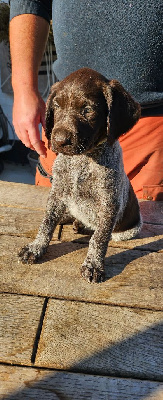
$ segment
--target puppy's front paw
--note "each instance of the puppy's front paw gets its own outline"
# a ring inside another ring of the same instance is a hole
[[[28,245],[23,247],[19,252],[18,255],[22,262],[22,263],[31,264],[36,263],[46,251],[46,249],[44,248],[42,248],[37,245],[33,243],[32,243]]]
[[[81,273],[82,277],[90,283],[101,283],[104,279],[105,276],[104,271],[104,267],[102,266],[98,267],[95,263],[91,262],[84,262],[84,263],[81,268]]]

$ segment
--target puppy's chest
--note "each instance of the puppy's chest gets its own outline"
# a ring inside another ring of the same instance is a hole
[[[98,165],[90,160],[90,163],[88,158],[77,156],[79,157],[72,157],[67,159],[62,162],[62,174],[64,174],[64,183],[62,180],[62,193],[61,197],[69,210],[70,214],[82,222],[87,226],[94,228],[97,215],[98,197],[98,182],[99,176]],[[60,170],[61,173],[61,167]]]
[[[97,178],[94,170],[89,166],[86,168],[81,166],[77,169],[74,168],[69,177],[70,181],[71,193],[67,196],[66,201],[68,208],[70,212],[75,218],[79,220],[86,226],[94,230],[96,226],[97,214],[97,202],[98,204],[97,195]]]
[[[79,198],[84,200],[93,198],[96,192],[97,182],[97,172],[93,165],[91,163],[87,163],[86,165],[78,163],[74,163],[76,164],[70,168],[68,176],[68,182],[69,186],[71,189],[71,196],[75,199],[79,200]]]

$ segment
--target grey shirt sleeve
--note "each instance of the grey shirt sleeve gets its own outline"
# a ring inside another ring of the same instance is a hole
[[[10,3],[10,20],[19,15],[24,14],[33,14],[42,17],[48,21],[49,23],[52,17],[52,0],[35,0],[31,1],[27,0],[11,0]]]

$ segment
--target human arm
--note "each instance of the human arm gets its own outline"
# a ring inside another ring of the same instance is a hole
[[[13,117],[13,122],[16,133],[21,141],[28,147],[35,149],[40,155],[46,155],[46,150],[44,144],[40,141],[39,124],[40,122],[45,129],[45,104],[38,91],[38,73],[45,47],[49,30],[49,24],[47,20],[37,15],[31,14],[22,14],[14,17],[10,23],[10,44],[12,67],[12,83],[14,94]]]

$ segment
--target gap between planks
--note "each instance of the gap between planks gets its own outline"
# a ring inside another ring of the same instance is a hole
[[[127,381],[128,379],[133,381],[152,382],[161,382],[162,384],[162,379],[151,379],[147,377],[145,378],[142,377],[142,378],[130,376],[129,375],[124,377],[122,375],[110,374],[108,375],[101,373],[102,374],[98,373],[98,374],[95,372],[91,373],[90,371],[86,372],[79,372],[79,370],[77,370],[73,369],[73,371],[70,369],[59,369],[51,367],[46,367],[33,365],[19,364],[15,363],[1,362],[0,360],[0,366],[13,367],[20,368],[32,369],[37,371],[41,370],[43,371],[47,371],[51,372],[51,371],[59,373],[64,373],[73,375],[81,375],[97,377],[124,379]]]
[[[40,319],[37,330],[34,342],[33,347],[31,358],[31,363],[34,364],[35,362],[38,346],[42,330],[44,319],[46,312],[47,307],[49,299],[50,298],[46,297],[43,305],[41,314]]]
[[[89,300],[80,300],[72,298],[58,297],[54,296],[37,295],[31,294],[12,292],[4,291],[0,291],[0,294],[8,294],[14,296],[21,296],[37,298],[43,298],[45,299],[44,303],[45,305],[46,299],[48,299],[46,307],[47,308],[48,303],[50,299],[62,301],[72,302],[85,303],[99,305],[103,306],[104,305],[111,307],[115,307],[132,309],[137,310],[145,310],[149,311],[162,312],[162,311],[163,310],[158,308],[157,310],[153,307],[146,307],[136,306],[125,304],[109,303],[109,304],[101,302],[94,301],[94,302],[88,299]],[[44,309],[44,304],[43,307]],[[42,317],[42,312],[41,315]],[[41,321],[41,316],[40,319]]]

